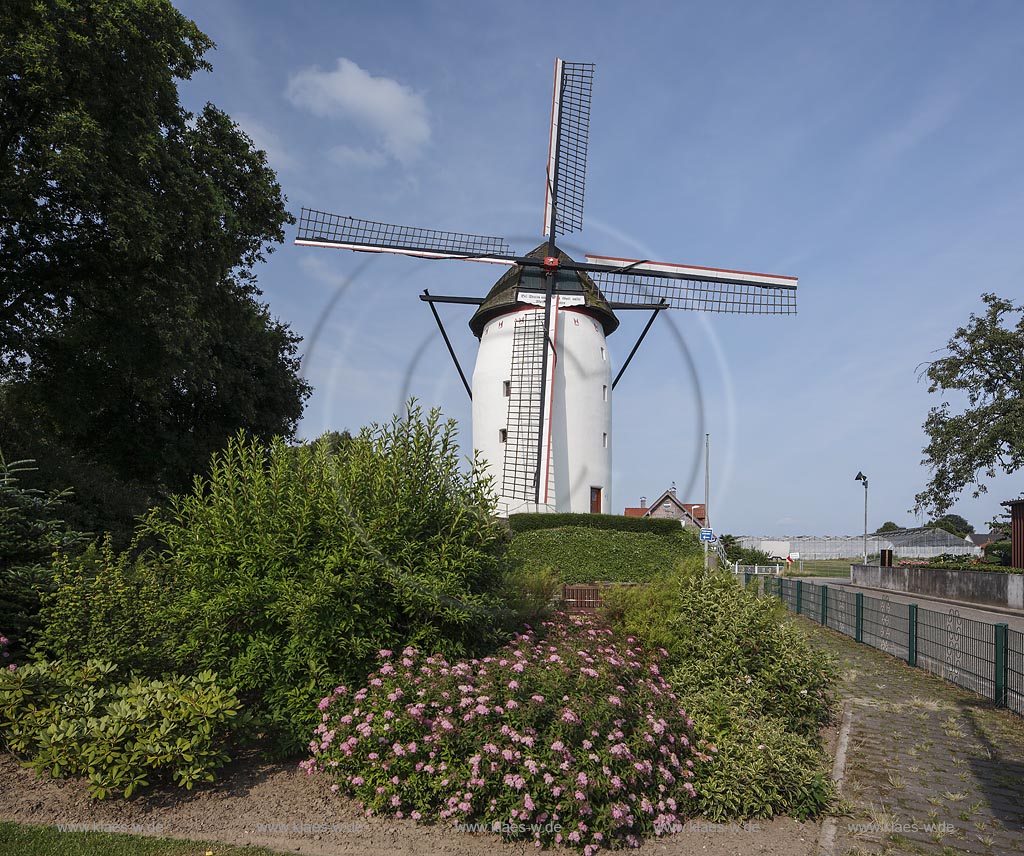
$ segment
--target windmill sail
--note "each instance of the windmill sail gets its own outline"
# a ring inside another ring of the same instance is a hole
[[[504,238],[390,224],[302,208],[296,245],[321,246],[368,252],[383,252],[430,258],[462,259],[507,264],[516,259]]]
[[[582,229],[584,194],[594,64],[589,63],[569,63],[556,59],[544,213],[544,235],[549,236],[553,208],[556,235],[571,233]]]
[[[759,314],[796,314],[797,278],[787,276],[588,255],[586,269],[608,300],[625,308],[633,304],[650,304],[662,301],[671,308],[726,313]]]

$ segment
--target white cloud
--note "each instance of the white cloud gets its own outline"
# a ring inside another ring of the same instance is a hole
[[[341,145],[331,148],[328,152],[328,157],[335,164],[342,167],[354,167],[366,169],[374,169],[384,166],[387,162],[387,157],[383,151]]]
[[[379,138],[380,145],[386,154],[405,165],[413,161],[430,141],[431,131],[427,106],[424,97],[394,79],[374,76],[343,56],[333,71],[324,71],[314,67],[301,70],[290,77],[286,93],[291,102],[319,117],[345,120],[360,126]],[[375,165],[373,159],[364,157],[364,165]],[[350,153],[357,150],[340,147]]]

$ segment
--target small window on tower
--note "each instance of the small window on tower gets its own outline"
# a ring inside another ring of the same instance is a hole
[[[606,353],[604,348],[603,347],[600,349],[601,355],[602,361],[606,360]]]
[[[503,393],[504,397],[510,397],[511,389],[511,381],[506,379],[503,383]]]
[[[605,383],[605,385],[602,385],[602,396],[604,401],[608,401],[608,387]]]
[[[602,438],[603,436],[603,446],[604,448],[608,448],[608,435],[607,433],[603,433]]]
[[[507,442],[507,429],[503,428],[499,430],[499,442],[503,444]]]

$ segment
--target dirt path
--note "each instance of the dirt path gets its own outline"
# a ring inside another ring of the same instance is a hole
[[[347,856],[378,854],[401,856],[440,856],[446,854],[505,856],[539,852],[532,845],[503,843],[498,837],[484,833],[465,833],[443,826],[418,826],[411,821],[364,817],[355,802],[331,793],[327,781],[300,773],[292,766],[269,765],[253,758],[234,763],[217,785],[191,794],[154,794],[132,800],[90,801],[81,783],[37,779],[32,771],[21,768],[11,756],[0,756],[0,819],[44,825],[75,824],[175,838],[222,841],[233,844],[254,844],[293,853]],[[645,855],[695,853],[717,856],[736,854],[785,854],[789,856],[813,855],[819,826],[781,819],[766,823],[752,823],[746,828],[719,828],[695,822],[673,837],[643,846]]]
[[[796,617],[818,645],[837,654],[844,674],[840,692],[849,715],[843,795],[847,815],[828,821],[834,835],[828,853],[838,856],[857,853],[1024,854],[1024,720],[867,646]],[[0,756],[0,819],[44,825],[73,824],[108,826],[113,832],[133,828],[151,835],[262,846],[293,853],[351,856],[366,854],[504,856],[538,852],[531,844],[506,844],[495,836],[384,818],[365,818],[354,802],[331,792],[327,781],[301,773],[293,766],[270,765],[253,757],[237,760],[216,785],[196,792],[150,794],[133,800],[93,803],[81,783],[38,779],[10,756]],[[641,854],[808,856],[818,853],[822,824],[781,819],[722,828],[696,820],[674,836],[644,844]]]

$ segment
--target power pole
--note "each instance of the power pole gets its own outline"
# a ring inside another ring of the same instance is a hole
[[[709,501],[709,456],[710,434],[706,432],[705,479],[705,492],[704,515],[704,528],[710,528]],[[704,541],[704,563],[705,571],[708,571],[709,562],[708,553],[709,545],[709,541]]]

